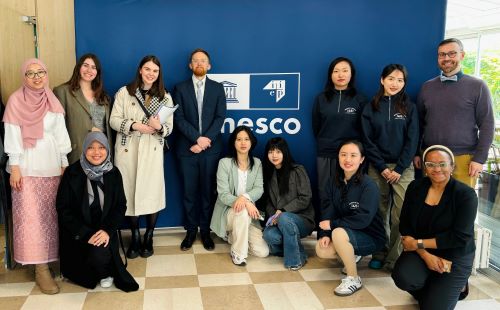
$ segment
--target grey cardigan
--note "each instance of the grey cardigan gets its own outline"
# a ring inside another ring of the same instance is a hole
[[[304,221],[304,223],[311,232],[315,226],[314,209],[312,203],[312,194],[310,182],[308,175],[305,169],[302,165],[295,164],[291,169],[288,181],[289,183],[289,192],[280,197],[276,170],[274,170],[273,175],[269,183],[268,187],[266,206],[266,215],[269,217],[275,214],[277,210],[282,210],[282,212],[288,212],[298,214]]]

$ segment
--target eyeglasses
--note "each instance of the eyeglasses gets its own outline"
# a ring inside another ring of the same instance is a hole
[[[441,162],[437,163],[433,162],[425,162],[424,164],[426,168],[432,169],[433,168],[446,168],[450,166],[451,166],[451,164],[447,162]]]
[[[447,56],[450,58],[455,58],[457,56],[458,52],[456,51],[451,51],[447,53],[443,52],[439,52],[438,55],[439,58],[445,58]]]
[[[34,79],[36,76],[40,78],[42,78],[46,76],[47,72],[45,71],[39,71],[35,72],[31,71],[29,71],[25,73],[25,76],[30,79]]]

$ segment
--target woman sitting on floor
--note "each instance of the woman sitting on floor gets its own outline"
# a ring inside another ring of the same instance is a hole
[[[307,257],[300,239],[310,235],[315,226],[314,219],[314,209],[312,203],[312,193],[309,178],[305,169],[302,165],[295,164],[292,157],[286,140],[280,137],[276,137],[269,140],[265,148],[265,156],[263,160],[265,203],[266,213],[268,218],[263,236],[269,247],[272,255],[284,256],[284,267],[295,271],[300,269],[307,261]]]
[[[245,266],[248,253],[260,257],[266,257],[269,253],[269,249],[262,237],[262,229],[258,220],[261,214],[254,203],[263,195],[263,186],[262,165],[259,159],[252,156],[252,152],[258,142],[250,128],[245,126],[238,126],[231,134],[229,140],[229,156],[220,160],[217,172],[217,189],[218,195],[213,214],[210,227],[217,235],[231,244],[231,258],[234,264],[240,266]]]
[[[83,153],[78,161],[71,165],[66,169],[59,187],[56,205],[58,213],[60,230],[60,269],[64,277],[81,286],[93,289],[99,281],[102,288],[109,288],[114,282],[116,287],[126,292],[138,290],[138,284],[126,269],[119,254],[119,245],[117,232],[124,218],[126,207],[126,202],[121,175],[119,171],[110,161],[110,150],[108,141],[102,132],[91,132],[86,136],[83,146]]]

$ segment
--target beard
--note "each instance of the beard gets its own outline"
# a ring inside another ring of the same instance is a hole
[[[201,67],[195,67],[194,69],[193,67],[193,72],[195,76],[197,76],[201,77],[205,75],[206,75],[207,71],[205,68]]]
[[[445,63],[444,61],[439,63],[439,66],[442,71],[446,74],[454,71],[458,68],[459,64],[459,62],[453,60],[449,60]]]

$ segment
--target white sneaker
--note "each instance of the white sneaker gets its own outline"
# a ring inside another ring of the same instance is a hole
[[[364,256],[356,256],[355,258],[355,262],[356,264],[360,262],[358,261],[361,261],[363,257]],[[345,275],[347,275],[347,272],[345,267],[344,266],[341,270],[341,273]]]
[[[245,266],[246,264],[246,259],[244,258],[239,257],[238,255],[231,251],[231,257],[233,264],[237,265],[238,266]]]
[[[334,290],[334,294],[338,296],[347,296],[351,295],[357,291],[362,288],[362,284],[361,279],[359,276],[355,277],[348,276],[343,279],[342,280],[341,284]]]
[[[112,286],[113,282],[113,277],[108,277],[100,280],[100,284],[102,288],[108,288]]]

